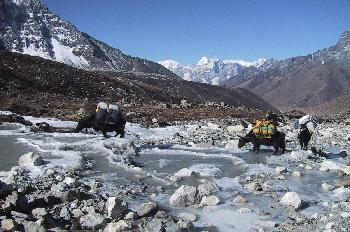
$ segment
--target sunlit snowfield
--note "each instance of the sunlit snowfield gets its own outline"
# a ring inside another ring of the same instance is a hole
[[[338,188],[342,182],[350,180],[348,175],[338,176],[337,171],[350,174],[347,164],[349,159],[343,155],[350,152],[349,128],[339,124],[319,124],[311,142],[311,146],[316,146],[331,154],[329,159],[310,159],[311,153],[300,151],[296,141],[296,130],[289,123],[281,128],[287,135],[287,154],[272,156],[272,149],[264,146],[260,155],[252,154],[248,145],[245,149],[237,149],[238,135],[244,135],[248,130],[239,127],[228,130],[212,124],[199,126],[195,124],[162,128],[145,128],[140,125],[127,123],[127,134],[125,139],[116,138],[112,135],[107,139],[91,130],[86,133],[34,133],[21,124],[3,124],[0,128],[0,156],[1,160],[0,171],[8,171],[17,164],[19,156],[26,152],[31,151],[41,155],[47,163],[43,166],[33,167],[30,172],[34,177],[39,175],[47,168],[68,169],[88,169],[93,171],[86,178],[87,180],[96,179],[103,182],[104,190],[112,195],[120,185],[136,185],[147,184],[155,187],[160,191],[131,200],[131,207],[150,200],[156,201],[175,215],[181,212],[191,212],[198,216],[195,226],[215,226],[221,231],[248,231],[257,227],[257,221],[272,221],[282,224],[290,219],[290,209],[282,205],[278,200],[287,192],[297,192],[306,205],[300,212],[307,217],[315,217],[315,212],[319,214],[332,202],[348,198],[350,194],[349,188]],[[173,192],[183,185],[197,186],[206,180],[214,181],[220,190],[216,195],[220,200],[219,205],[199,207],[195,205],[184,207],[172,207],[168,201]],[[76,123],[51,119],[24,117],[34,123],[44,121],[55,127],[75,128]],[[247,199],[247,203],[233,203],[232,201],[239,194]],[[330,191],[324,191],[321,186],[324,181],[336,187]],[[259,183],[263,190],[259,191],[252,189],[247,185],[255,182]],[[215,137],[215,145],[204,138],[209,136]],[[276,167],[287,167],[286,173],[280,173]],[[296,175],[299,171],[301,176]]]

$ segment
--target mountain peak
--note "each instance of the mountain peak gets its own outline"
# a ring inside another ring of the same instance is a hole
[[[350,51],[350,30],[346,30],[348,31],[345,31],[341,34],[340,38],[337,43],[337,46],[343,48],[348,48]]]
[[[210,58],[209,58],[205,56],[201,58],[197,63],[197,65],[202,66],[208,65],[211,64],[209,65],[213,64],[213,63],[218,61],[218,59],[214,57]]]

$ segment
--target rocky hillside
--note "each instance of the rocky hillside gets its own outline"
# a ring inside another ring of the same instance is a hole
[[[64,64],[47,60],[37,57],[4,51],[0,51],[0,107],[3,109],[9,109],[14,104],[21,108],[29,105],[47,108],[54,107],[70,107],[71,102],[81,102],[81,99],[88,98],[92,101],[96,102],[101,101],[116,101],[130,104],[157,104],[161,103],[170,104],[180,103],[182,99],[187,99],[189,103],[199,104],[209,102],[223,102],[234,107],[244,106],[250,108],[268,110],[274,108],[257,96],[244,89],[234,89],[186,81],[169,77],[163,75],[153,74],[122,72],[118,73],[105,73],[86,71],[68,66]]]
[[[130,71],[150,73],[155,73],[168,76],[177,77],[176,75],[162,66],[154,62],[123,54],[119,49],[113,48],[104,43],[93,38],[87,34],[81,32],[73,25],[53,13],[39,0],[2,0],[0,3],[0,49],[6,49],[10,51],[36,56],[60,62],[77,67],[92,70],[119,71]]]
[[[157,62],[186,80],[215,85],[221,84],[230,78],[242,73],[243,73],[246,68],[252,69],[256,72],[267,69],[275,60],[271,59],[267,60],[262,58],[256,61],[252,62],[248,62],[241,60],[221,60],[214,58],[202,57],[196,64],[188,65],[183,65],[178,62],[173,60],[167,60]]]
[[[344,104],[341,104],[342,100],[338,102],[337,99],[341,99],[345,96],[350,94],[350,31],[344,31],[336,45],[326,49],[321,50],[309,55],[295,57],[275,62],[267,70],[258,72],[252,69],[247,69],[241,74],[227,81],[225,84],[229,86],[237,86],[246,88],[259,95],[278,108],[287,110],[293,108],[303,109],[315,113],[320,113],[324,114],[337,113],[343,110]],[[332,101],[332,107],[325,107],[331,103]]]

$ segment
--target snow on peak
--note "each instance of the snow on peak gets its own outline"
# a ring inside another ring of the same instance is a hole
[[[209,58],[204,56],[204,57],[201,58],[197,63],[197,65],[201,66],[212,65],[213,63],[218,61],[218,59],[214,57],[213,58]]]
[[[214,85],[220,84],[228,79],[237,75],[243,72],[244,68],[253,66],[257,68],[263,67],[263,64],[269,60],[262,58],[252,62],[241,60],[220,60],[214,57],[211,58],[204,56],[195,64],[183,65],[178,62],[173,60],[169,60],[159,61],[158,63],[162,65],[186,80],[199,82],[206,83],[210,83]]]

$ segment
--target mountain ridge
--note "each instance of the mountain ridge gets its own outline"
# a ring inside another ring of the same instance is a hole
[[[89,70],[118,71],[130,71],[154,73],[171,76],[178,79],[178,76],[155,62],[126,55],[116,48],[111,47],[105,43],[94,38],[85,33],[80,31],[72,24],[62,19],[57,15],[53,13],[39,0],[2,0],[0,4],[0,45],[7,50],[40,57],[64,63],[72,66]]]

